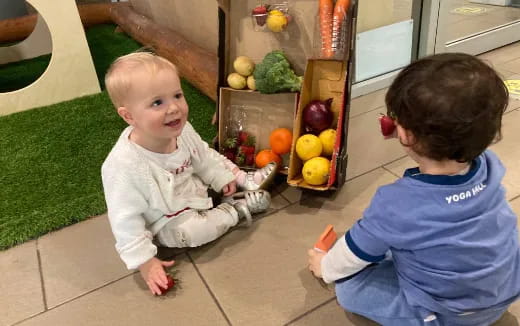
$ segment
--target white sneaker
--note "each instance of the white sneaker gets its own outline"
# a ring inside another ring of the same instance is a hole
[[[278,166],[276,162],[271,162],[262,168],[255,171],[250,171],[246,172],[246,177],[244,183],[241,187],[241,189],[246,190],[250,190],[267,189],[274,179],[276,175]],[[254,175],[258,172],[262,175],[262,180],[260,184],[257,184],[254,179]]]
[[[228,197],[224,197],[222,201],[231,204],[237,211],[239,215],[239,218],[245,218],[248,226],[252,225],[252,214],[260,213],[266,210],[270,207],[271,201],[271,197],[268,191],[262,190],[254,190],[252,191],[247,191],[236,193]]]

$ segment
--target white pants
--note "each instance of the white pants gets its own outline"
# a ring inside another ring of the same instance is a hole
[[[164,246],[175,248],[192,247],[197,247],[212,241],[218,238],[229,230],[229,229],[237,224],[239,220],[238,213],[231,204],[223,203],[212,209],[202,211],[190,210],[173,219],[164,226],[156,235],[157,240]]]

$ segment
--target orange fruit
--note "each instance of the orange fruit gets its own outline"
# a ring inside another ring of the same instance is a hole
[[[256,167],[261,168],[265,166],[269,163],[272,162],[277,162],[279,166],[280,164],[281,166],[282,161],[280,156],[275,153],[271,150],[267,149],[264,149],[256,154],[255,161]]]
[[[281,155],[288,153],[290,151],[292,143],[292,132],[286,128],[277,128],[271,132],[269,139],[271,148],[274,153]]]

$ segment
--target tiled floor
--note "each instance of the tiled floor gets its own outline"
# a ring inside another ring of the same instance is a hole
[[[341,190],[328,196],[312,194],[282,185],[275,188],[272,209],[258,219],[251,228],[238,228],[211,244],[189,251],[178,251],[175,257],[178,276],[182,281],[177,291],[165,297],[152,297],[146,289],[138,274],[125,268],[117,256],[106,216],[99,216],[0,253],[0,325],[149,325],[154,324],[181,325],[352,325],[335,302],[333,289],[323,287],[306,269],[306,251],[326,224],[331,222],[339,230],[344,230],[355,222],[369,202],[377,187],[395,181],[407,166],[413,165],[396,142],[381,140],[376,117],[384,111],[383,104],[385,90],[354,99],[350,119],[348,181]],[[502,159],[508,170],[504,183],[513,209],[520,215],[520,139],[517,131],[520,124],[520,101],[512,100],[503,124],[504,140],[492,147]],[[520,76],[520,43],[481,56],[494,64],[504,77]],[[510,309],[520,318],[520,302]],[[173,251],[165,251],[160,254],[166,257],[174,255]]]

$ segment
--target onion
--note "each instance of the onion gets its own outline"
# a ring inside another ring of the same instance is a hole
[[[324,130],[329,128],[331,126],[333,118],[333,114],[330,109],[331,104],[333,99],[331,98],[325,101],[314,100],[306,105],[303,111],[303,121],[307,132],[315,133],[319,133]]]

